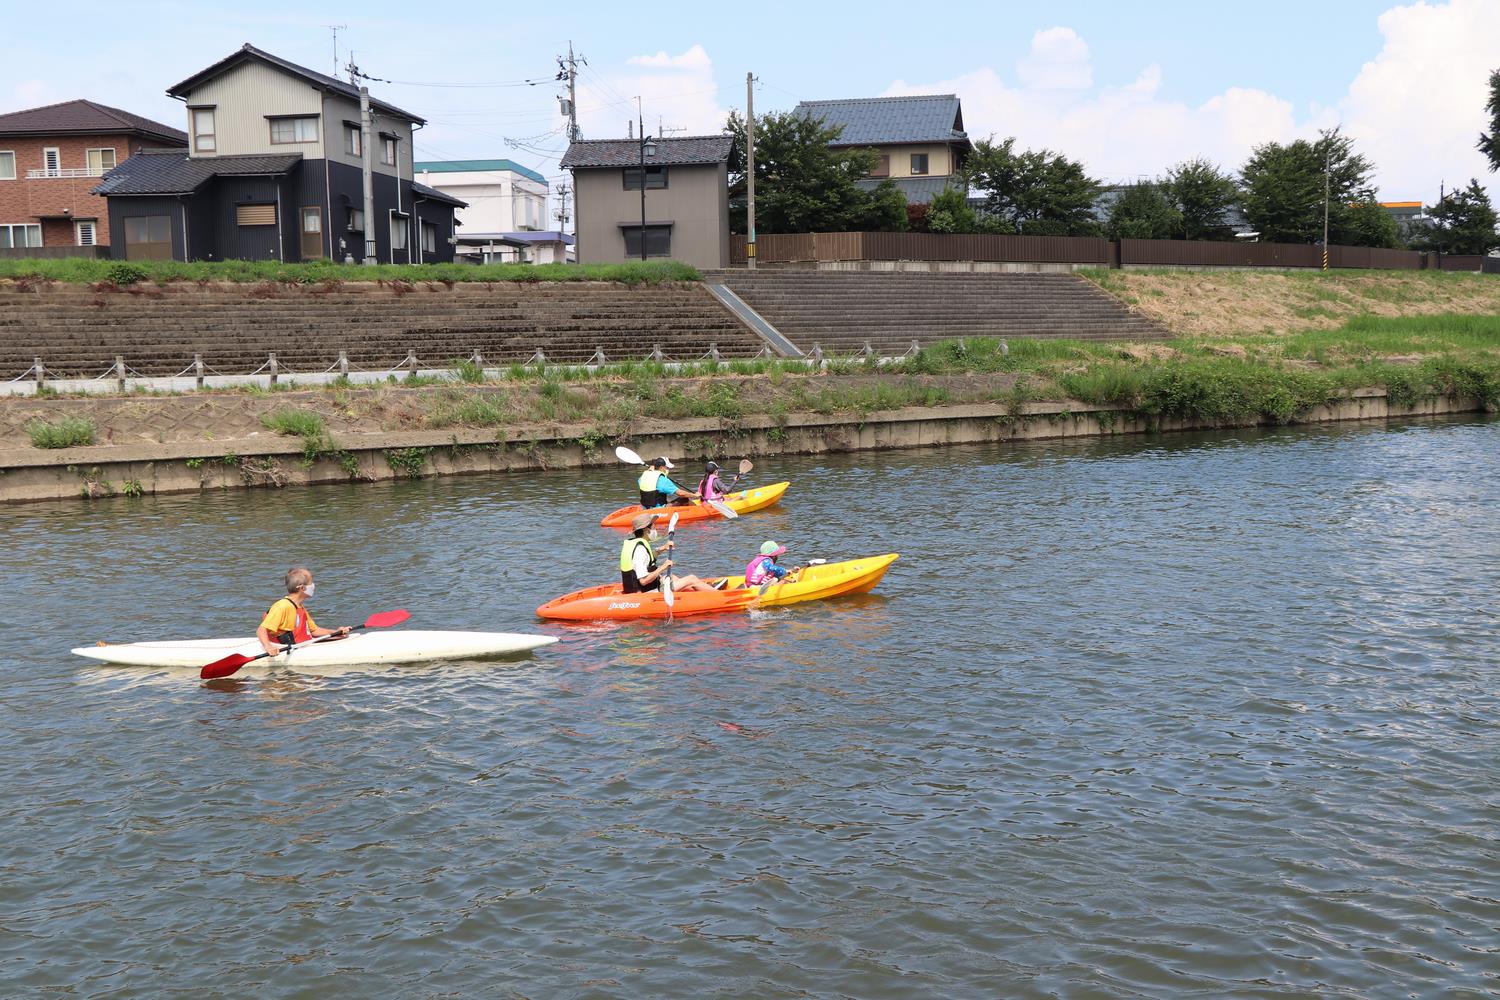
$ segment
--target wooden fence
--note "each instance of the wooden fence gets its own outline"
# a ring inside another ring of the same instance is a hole
[[[1114,243],[1102,238],[875,232],[761,234],[756,245],[759,263],[803,265],[841,262],[886,261],[1031,263],[1104,266],[1321,268],[1322,247],[1304,244],[1124,239]],[[1329,247],[1329,267],[1344,269],[1365,269],[1478,271],[1486,268],[1484,257],[1468,255],[1441,255],[1413,251],[1334,245]],[[731,236],[731,267],[747,265],[744,235]]]

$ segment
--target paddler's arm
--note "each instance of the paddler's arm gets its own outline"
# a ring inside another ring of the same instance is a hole
[[[337,636],[342,637],[352,633],[352,627],[345,626],[334,629],[328,629],[320,627],[315,627],[311,629],[309,634],[315,638],[330,636]]]
[[[257,638],[264,651],[270,655],[275,655],[281,648],[279,643],[263,624],[257,628]]]
[[[673,562],[669,559],[659,563],[657,569],[650,572],[643,576],[638,577],[639,581],[643,586],[648,585],[661,577],[669,571]]]

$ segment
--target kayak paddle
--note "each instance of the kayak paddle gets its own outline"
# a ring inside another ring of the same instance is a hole
[[[204,666],[200,672],[200,678],[205,680],[226,677],[235,673],[244,665],[276,654],[263,652],[257,655],[232,654]],[[408,611],[400,609],[372,615],[363,624],[353,627],[351,632],[365,629],[390,627],[406,621],[411,617]],[[288,646],[278,652],[332,640],[343,636],[322,636],[293,645]]]
[[[766,580],[760,587],[757,593],[757,599],[763,597],[769,588],[773,585],[784,581],[771,577]],[[810,559],[806,565],[809,567],[827,563],[828,559]]]
[[[662,576],[662,584],[661,588],[664,601],[669,610],[673,607],[675,598],[672,588],[671,572],[667,571]],[[678,521],[679,514],[675,513],[670,518],[667,537],[669,558],[672,550],[673,537]]]
[[[617,446],[615,450],[615,454],[620,461],[627,464],[643,466],[647,464],[638,454],[630,449],[623,446]]]

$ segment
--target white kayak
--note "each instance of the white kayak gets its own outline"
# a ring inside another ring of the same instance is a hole
[[[557,637],[522,633],[451,631],[396,630],[357,632],[342,640],[309,644],[248,664],[246,668],[284,667],[291,670],[376,664],[412,663],[433,660],[456,660],[517,655],[557,642]],[[210,639],[110,644],[72,648],[76,655],[119,665],[198,668],[234,653],[252,656],[264,652],[255,638]]]

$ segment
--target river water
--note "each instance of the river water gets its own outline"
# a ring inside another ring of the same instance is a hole
[[[546,598],[614,575],[620,537],[595,525],[628,491],[631,474],[617,469],[22,506],[0,512],[6,546],[0,818],[0,994],[590,997],[1493,996],[1500,992],[1500,676],[1495,612],[1500,573],[1500,420],[1476,420],[759,460],[758,481],[795,481],[780,509],[679,532],[681,569],[737,570],[765,537],[788,543],[797,558],[903,553],[875,594],[748,615],[618,627],[546,627],[531,614]],[[292,561],[315,567],[322,624],[352,623],[393,606],[412,610],[411,627],[551,631],[564,641],[521,660],[309,676],[285,672],[204,686],[188,673],[95,666],[66,653],[71,644],[248,634]]]

